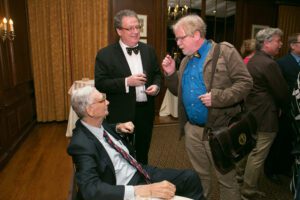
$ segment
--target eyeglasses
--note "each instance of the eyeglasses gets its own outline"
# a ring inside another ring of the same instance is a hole
[[[135,30],[141,31],[140,30],[142,27],[139,25],[135,25],[137,26],[128,27],[130,28],[120,27],[120,29],[128,30],[126,31],[133,32]]]
[[[291,42],[294,43],[300,43],[300,41],[295,41],[297,42]]]
[[[180,39],[182,41],[183,40],[187,37],[191,35],[185,35],[180,37],[175,37],[175,41],[178,42]]]
[[[106,94],[104,93],[100,93],[102,94],[102,98],[101,99],[96,101],[91,104],[91,105],[99,103],[102,103],[106,101]]]

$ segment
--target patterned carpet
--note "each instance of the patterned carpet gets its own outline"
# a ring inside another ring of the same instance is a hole
[[[192,168],[192,166],[185,151],[184,142],[184,138],[181,140],[179,140],[179,127],[176,123],[171,125],[158,125],[154,127],[152,140],[150,149],[149,158],[149,164],[155,166],[165,168],[177,168],[179,169]],[[260,180],[259,185],[260,190],[266,193],[266,197],[258,199],[256,200],[292,200],[292,196],[289,190],[289,178],[282,176],[282,184],[278,185],[271,182],[262,175]],[[219,196],[218,186],[216,181],[214,181],[213,194],[213,200],[219,200],[218,196]]]

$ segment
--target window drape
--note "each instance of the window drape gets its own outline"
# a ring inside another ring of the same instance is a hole
[[[70,99],[68,91],[74,81],[85,77],[93,79],[94,75],[94,68],[95,56],[98,50],[107,45],[108,0],[28,0],[28,6],[30,41],[32,60],[32,68],[34,80],[35,93],[37,117],[37,121],[45,122],[50,121],[60,121],[68,119],[70,104]]]

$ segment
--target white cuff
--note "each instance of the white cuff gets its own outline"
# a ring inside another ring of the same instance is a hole
[[[124,200],[135,200],[135,197],[134,186],[125,186],[125,189]]]
[[[125,89],[126,93],[129,93],[129,88],[127,82],[127,78],[125,78]]]

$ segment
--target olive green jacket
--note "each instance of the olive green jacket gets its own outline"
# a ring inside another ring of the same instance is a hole
[[[240,112],[241,108],[238,103],[242,101],[248,94],[252,88],[253,82],[251,77],[241,57],[233,45],[223,41],[220,45],[220,52],[215,71],[211,92],[212,106],[210,110],[210,118],[208,119],[207,126],[211,127],[226,126],[230,118]],[[188,119],[183,105],[182,98],[181,85],[182,75],[191,56],[185,56],[182,61],[178,72],[166,77],[166,83],[168,88],[174,95],[178,96],[178,110],[181,132],[182,137],[184,134],[184,126]],[[216,44],[216,43],[212,41],[212,47],[206,58],[203,69],[203,77],[206,88],[209,88],[212,70],[212,62],[213,54]]]

